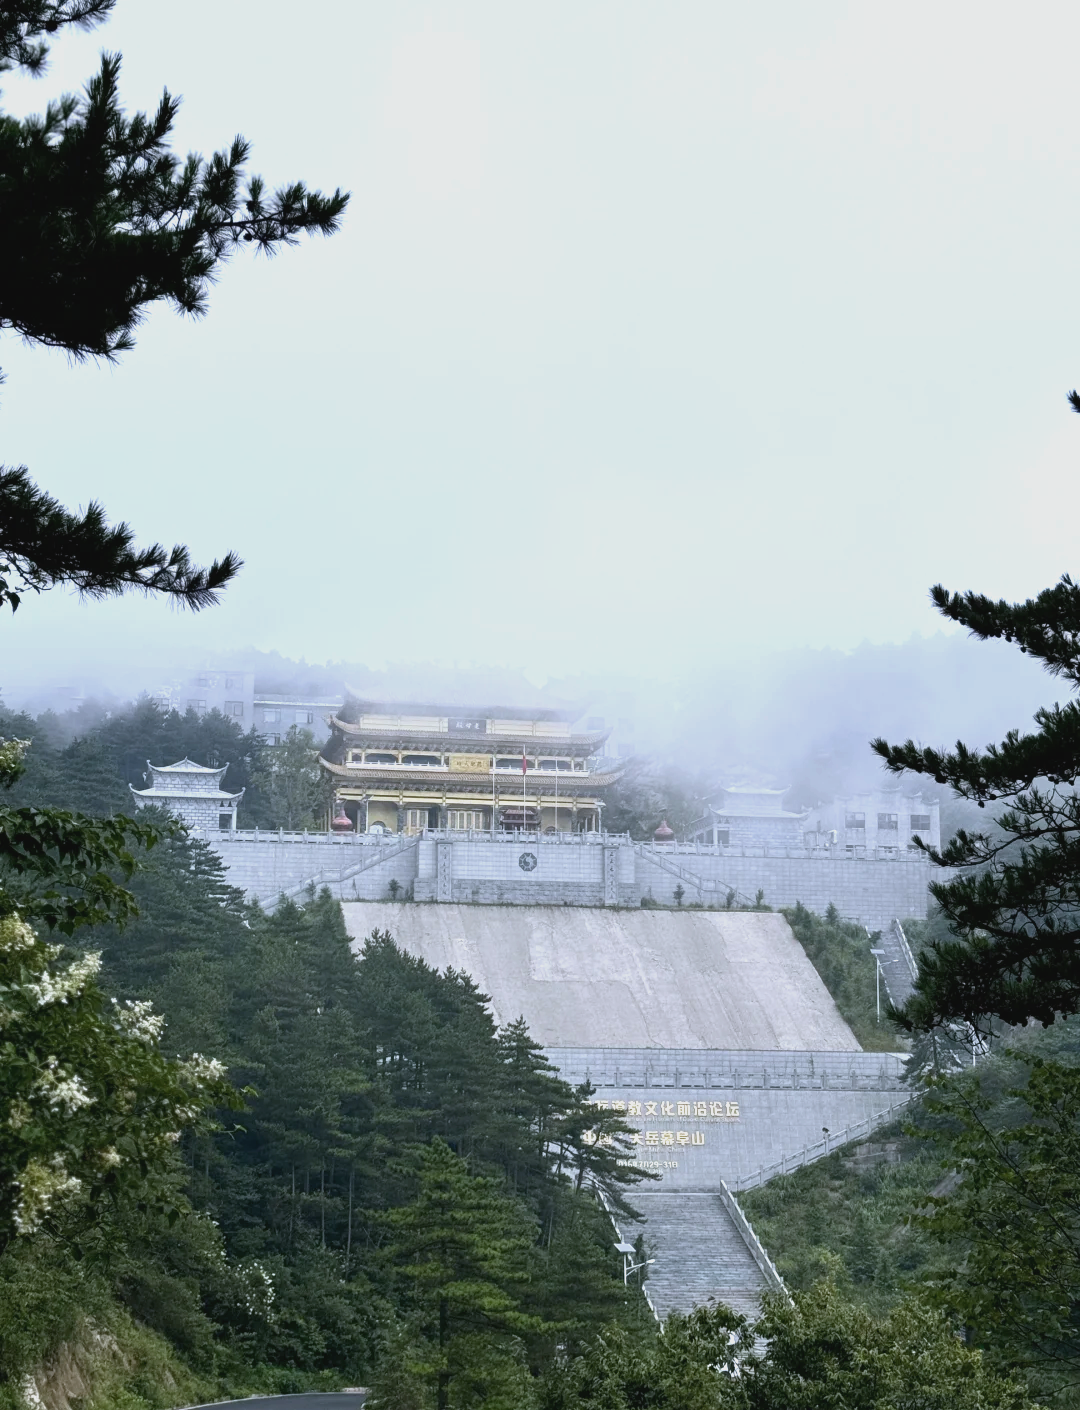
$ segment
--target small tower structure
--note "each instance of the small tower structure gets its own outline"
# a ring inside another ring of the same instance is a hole
[[[155,766],[147,760],[147,767],[151,776],[151,786],[140,791],[129,785],[136,807],[163,806],[192,828],[215,830],[235,830],[237,826],[237,810],[245,790],[234,793],[225,792],[220,786],[229,764],[219,768],[205,767],[186,758],[171,765]]]

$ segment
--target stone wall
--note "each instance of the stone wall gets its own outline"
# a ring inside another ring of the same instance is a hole
[[[858,1043],[783,916],[771,913],[585,907],[345,902],[343,909],[347,930],[358,944],[374,930],[389,931],[404,950],[438,970],[450,968],[472,974],[500,1025],[523,1015],[536,1042],[559,1048],[746,1050],[861,1054]]]
[[[221,833],[208,828],[203,835],[225,860],[231,882],[266,904],[313,881],[343,899],[382,900],[392,879],[417,900],[453,903],[640,907],[643,899],[670,906],[680,886],[684,904],[724,905],[730,890],[737,908],[745,908],[761,890],[765,904],[775,908],[801,903],[820,914],[833,903],[842,915],[879,931],[895,919],[924,918],[927,909],[929,866],[923,856],[857,858],[835,853],[759,849],[721,852],[649,848],[620,838],[522,839],[465,834],[427,835],[420,838],[255,832]]]
[[[721,1180],[734,1186],[775,1161],[796,1160],[801,1150],[822,1143],[824,1131],[838,1147],[850,1138],[851,1128],[871,1127],[899,1113],[912,1095],[903,1080],[905,1054],[840,1051],[771,1052],[738,1050],[566,1049],[548,1047],[548,1055],[565,1079],[577,1083],[589,1078],[597,1089],[593,1100],[602,1110],[616,1110],[635,1131],[632,1162],[660,1177],[662,1189],[716,1189]]]
[[[685,853],[668,854],[641,849],[636,856],[635,884],[638,904],[643,896],[671,905],[677,885],[683,888],[684,902],[723,903],[725,886],[738,892],[737,904],[754,899],[760,889],[765,904],[777,908],[793,906],[797,902],[820,914],[832,903],[845,918],[854,920],[873,930],[883,929],[894,919],[923,919],[927,915],[929,863],[919,855],[888,859],[805,852],[747,852],[716,855]]]
[[[402,894],[409,894],[416,876],[418,839],[339,837],[320,833],[206,832],[201,835],[224,861],[230,883],[242,889],[249,898],[273,906],[281,895],[295,896],[308,886],[326,887],[341,900],[382,900],[388,898],[390,881],[397,881]]]
[[[621,904],[633,890],[634,858],[633,850],[612,840],[607,848],[598,836],[596,840],[523,842],[512,838],[469,837],[468,833],[458,838],[425,838],[420,842],[415,899],[420,900],[514,904],[570,904],[592,906],[605,904],[605,852],[610,852],[615,866],[616,890],[607,897],[608,904]]]

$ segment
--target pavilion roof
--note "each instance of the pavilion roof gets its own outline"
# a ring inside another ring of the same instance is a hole
[[[228,768],[228,763],[218,767],[210,767],[201,765],[187,757],[170,765],[153,765],[151,761],[147,760],[147,766],[153,774],[180,775],[214,775],[220,778],[224,775]]]
[[[220,790],[205,790],[195,791],[179,788],[173,789],[153,787],[140,790],[129,784],[129,789],[135,797],[149,801],[176,801],[191,802],[238,801],[242,799],[245,789],[232,793]]]

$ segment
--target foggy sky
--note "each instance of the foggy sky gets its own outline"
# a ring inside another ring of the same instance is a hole
[[[44,81],[4,77],[5,107],[25,113],[90,77],[101,48],[123,51],[122,91],[129,106],[153,106],[163,85],[184,96],[178,145],[208,152],[241,131],[255,143],[252,171],[354,192],[342,234],[266,261],[241,255],[224,271],[203,321],[156,310],[118,367],[70,366],[62,355],[1,339],[0,454],[72,505],[96,496],[147,539],[185,540],[203,560],[233,547],[247,566],[219,609],[192,618],[140,600],[85,606],[55,591],[2,624],[1,688],[37,675],[84,677],[253,646],[311,660],[475,662],[523,667],[536,679],[605,669],[647,675],[719,671],[730,654],[896,642],[939,629],[925,594],[930,583],[1026,596],[1073,567],[1080,426],[1063,397],[1080,379],[1080,293],[1072,276],[1078,219],[1077,12],[1066,5],[618,3],[323,5],[317,31],[293,4],[192,1],[179,9],[121,0],[113,21],[86,37],[61,37]]]

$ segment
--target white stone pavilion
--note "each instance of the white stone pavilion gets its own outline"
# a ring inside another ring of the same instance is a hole
[[[141,791],[129,785],[137,807],[163,806],[176,815],[191,828],[236,831],[238,806],[244,795],[244,788],[236,793],[225,792],[221,786],[228,764],[220,768],[205,767],[187,758],[171,765],[157,767],[146,761],[151,778],[151,786]]]

